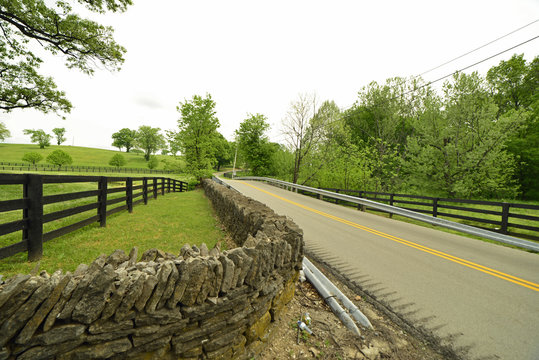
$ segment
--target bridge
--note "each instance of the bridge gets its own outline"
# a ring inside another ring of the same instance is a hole
[[[279,214],[289,216],[303,229],[306,251],[324,260],[340,273],[356,283],[382,303],[387,304],[398,315],[415,326],[432,332],[444,344],[450,345],[465,359],[539,359],[539,255],[520,250],[391,219],[326,202],[257,181],[224,180],[243,194],[267,205]]]

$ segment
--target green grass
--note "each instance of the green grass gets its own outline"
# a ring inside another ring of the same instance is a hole
[[[157,248],[177,255],[183,245],[187,243],[199,245],[204,242],[210,248],[223,239],[224,234],[214,216],[209,202],[201,190],[181,193],[168,193],[164,196],[160,196],[155,200],[150,200],[146,206],[141,204],[135,207],[131,215],[126,211],[115,214],[107,218],[107,228],[102,228],[96,223],[43,244],[44,254],[40,262],[40,270],[47,270],[50,274],[58,269],[66,271],[73,271],[81,263],[90,264],[99,254],[109,254],[117,249],[121,249],[128,253],[133,246],[139,247],[139,257],[145,249]],[[17,273],[29,273],[37,264],[27,262],[27,253],[22,253],[0,260],[0,275],[11,276]],[[73,184],[63,184],[63,191],[74,191]],[[17,242],[22,233],[18,232],[19,236]],[[1,191],[3,195],[8,192]],[[55,191],[59,189],[50,189]]]
[[[116,154],[122,154],[125,158],[127,162],[124,168],[147,168],[147,163],[144,158],[143,154],[129,153],[111,150],[61,145],[62,146],[53,145],[41,150],[37,144],[10,144],[0,143],[0,162],[23,163],[22,158],[25,153],[31,152],[35,152],[39,153],[43,156],[43,160],[39,164],[46,164],[46,157],[53,151],[59,149],[65,151],[71,155],[74,163],[69,166],[86,166],[107,167],[111,158]],[[183,162],[180,157],[176,158],[168,155],[156,155],[159,161],[158,169],[163,169],[164,165],[162,159],[179,160]]]

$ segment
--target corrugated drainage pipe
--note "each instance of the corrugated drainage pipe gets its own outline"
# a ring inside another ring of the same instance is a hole
[[[363,326],[367,328],[372,329],[373,327],[367,317],[359,310],[357,306],[350,301],[334,284],[323,274],[305,257],[303,259],[303,267],[306,274],[305,269],[309,269],[323,286],[332,293],[331,296],[334,296],[341,301],[343,305],[347,308],[352,316]]]

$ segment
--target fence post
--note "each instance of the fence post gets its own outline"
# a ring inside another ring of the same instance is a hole
[[[167,192],[170,193],[171,191],[171,179],[169,178],[167,178]]]
[[[165,195],[165,178],[163,177],[161,177],[161,191],[162,195]]]
[[[41,259],[43,252],[43,177],[40,175],[27,175],[27,180],[24,186],[24,198],[27,198],[29,202],[28,207],[24,211],[24,217],[28,220],[27,228],[23,233],[27,240],[28,252],[28,261],[35,261]]]
[[[126,198],[127,208],[129,213],[132,213],[133,209],[133,179],[130,177],[129,176],[126,180]]]
[[[508,226],[509,210],[510,204],[508,203],[503,203],[502,208],[501,230],[502,233],[507,234],[508,232]]]
[[[107,195],[107,188],[108,184],[107,179],[105,176],[101,176],[99,180],[98,187],[99,192],[98,199],[99,205],[98,210],[98,214],[100,218],[100,226],[102,227],[106,227],[106,223]]]
[[[157,178],[155,177],[153,177],[153,188],[154,198],[157,198],[158,193],[157,184]]]
[[[433,206],[432,215],[433,217],[437,217],[438,213],[438,202],[439,198],[434,198],[433,201]]]
[[[147,177],[143,177],[143,200],[145,205],[147,205],[148,201],[148,192],[147,188],[148,184],[148,180]]]

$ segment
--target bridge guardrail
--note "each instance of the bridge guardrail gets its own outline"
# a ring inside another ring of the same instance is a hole
[[[519,247],[532,251],[539,252],[539,244],[534,242],[521,239],[515,237],[494,232],[444,219],[434,217],[409,210],[373,201],[352,196],[292,183],[280,180],[264,177],[259,177],[250,176],[246,177],[236,177],[237,180],[248,180],[263,181],[273,185],[282,186],[291,189],[301,190],[313,193],[322,196],[341,200],[366,206],[375,209],[409,218],[434,225],[465,233],[481,237],[503,243]]]

